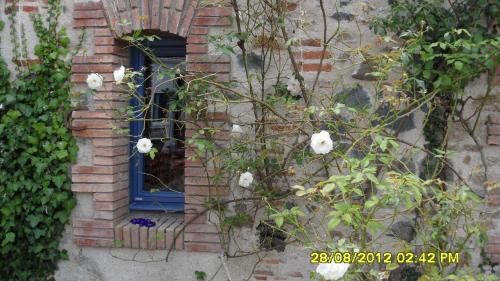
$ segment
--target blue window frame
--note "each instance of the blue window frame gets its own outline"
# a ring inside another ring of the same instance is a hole
[[[139,120],[130,122],[130,135],[131,133],[129,170],[130,192],[130,202],[129,209],[134,210],[159,211],[184,211],[184,144],[183,139],[175,141],[173,133],[184,136],[184,131],[182,123],[175,120],[184,114],[178,111],[169,111],[164,109],[170,107],[171,101],[175,99],[175,88],[180,85],[178,79],[165,82],[159,80],[166,79],[155,75],[161,67],[149,59],[143,52],[136,48],[130,48],[131,67],[136,71],[143,71],[144,77],[138,78],[136,82],[141,86],[137,90],[137,98],[131,99],[130,104],[136,113],[141,107],[141,98],[152,98],[150,92],[154,92],[155,104],[162,103],[163,105],[152,107],[144,113],[134,116]],[[147,46],[157,57],[169,67],[185,61],[186,51],[186,42],[184,38],[169,35],[153,42],[149,42]],[[156,160],[152,160],[137,152],[135,145],[140,137],[147,137],[153,139],[153,144],[158,150]],[[147,170],[153,166],[157,174],[153,176]],[[162,134],[161,139],[157,136],[150,136],[159,132]],[[145,122],[139,119],[150,120]]]

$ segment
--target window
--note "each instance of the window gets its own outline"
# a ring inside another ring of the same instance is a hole
[[[131,106],[134,111],[136,121],[130,122],[131,143],[130,148],[130,209],[135,210],[168,211],[184,211],[184,162],[185,154],[184,141],[185,137],[184,114],[178,101],[176,91],[184,82],[164,73],[160,63],[153,61],[137,48],[132,48],[130,53],[132,68],[136,71],[142,71],[145,76],[136,81],[142,86],[138,88],[137,97],[131,100]],[[163,64],[169,68],[182,67],[185,60],[186,48],[185,39],[177,36],[165,36],[160,40],[149,42],[147,46]],[[158,151],[155,158],[146,157],[134,148],[140,137],[146,137],[151,139],[154,147]],[[141,113],[140,108],[152,99],[153,103]]]

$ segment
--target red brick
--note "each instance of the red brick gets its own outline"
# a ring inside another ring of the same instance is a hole
[[[491,124],[500,124],[500,115],[489,115],[488,118],[488,122]]]
[[[208,120],[215,121],[227,121],[228,119],[228,113],[226,112],[208,112],[206,116]]]
[[[109,202],[95,202],[94,204],[94,208],[95,210],[104,211],[111,211],[119,209],[123,207],[128,206],[129,200],[128,198],[124,198],[122,199],[117,201]]]
[[[73,174],[72,177],[72,181],[75,183],[113,183],[117,181],[118,177],[114,175],[106,174]]]
[[[500,254],[500,244],[487,244],[485,250],[486,248],[486,252],[492,254]]]
[[[98,10],[103,9],[102,3],[100,1],[98,2],[89,2],[75,3],[74,8],[75,11],[80,10]]]
[[[95,148],[94,151],[94,155],[97,156],[107,156],[111,157],[113,156],[128,155],[129,149],[129,147],[127,146],[123,146],[121,147],[99,148]]]
[[[115,54],[126,55],[126,51],[122,48],[117,46],[96,46],[94,49],[94,53],[97,54]]]
[[[111,120],[101,120],[97,121],[89,120],[84,120],[81,119],[77,120],[73,120],[72,125],[72,126],[75,130],[94,129],[113,129],[115,126],[115,122]]]
[[[117,183],[73,183],[71,187],[72,191],[75,192],[112,192],[116,190],[120,190],[124,188],[124,187],[128,187],[128,182],[121,182]]]
[[[152,1],[151,6],[151,29],[159,29],[160,27],[160,0],[150,0]]]
[[[123,155],[121,156],[108,157],[100,156],[95,156],[94,159],[94,164],[99,165],[117,165],[121,164],[128,163],[128,155]]]
[[[38,8],[37,6],[23,6],[23,11],[27,13],[37,13],[39,9]]]
[[[147,249],[148,247],[148,227],[141,226],[139,230],[139,247],[142,249]]]
[[[74,131],[72,132],[75,137],[86,138],[105,138],[116,137],[120,136],[117,132],[112,130],[98,129],[87,129],[79,131]]]
[[[259,275],[263,275],[272,276],[274,275],[274,272],[267,270],[256,270],[252,273]]]
[[[114,237],[114,233],[113,229],[101,229],[95,228],[97,229],[89,228],[74,228],[73,231],[74,235],[79,236],[95,237],[104,238],[112,238]]]
[[[203,44],[208,43],[208,40],[206,36],[196,35],[189,35],[186,42],[189,44],[195,43],[196,44]]]
[[[294,55],[299,58],[301,57],[304,59],[321,59],[321,58],[324,52],[324,57],[322,58],[326,59],[331,58],[331,53],[328,51],[322,52],[324,51],[303,51],[302,53],[300,52],[295,52]]]
[[[128,206],[115,210],[111,211],[104,211],[96,210],[94,213],[94,218],[97,219],[103,219],[112,220],[120,218],[127,214],[128,214]]]
[[[188,213],[184,215],[185,220],[187,224],[193,223],[197,224],[200,223],[200,224],[205,223],[207,222],[206,213],[200,214],[190,214]]]
[[[71,170],[72,174],[114,174],[115,172],[113,168],[114,167],[106,166],[92,166],[78,165],[74,165]]]
[[[102,36],[106,37],[113,36],[113,35],[110,29],[108,28],[99,28],[95,29],[95,33],[94,31],[95,36],[99,37]]]
[[[95,27],[105,27],[107,26],[107,22],[106,19],[102,18],[98,19],[75,19],[73,25],[74,28],[78,28]]]
[[[303,71],[308,72],[319,71],[320,69],[319,64],[302,64],[302,67]],[[321,68],[321,71],[327,72],[331,72],[332,70],[332,65],[330,64],[323,64]]]
[[[184,248],[186,251],[197,252],[212,252],[219,253],[222,249],[220,244],[212,243],[207,243],[191,242],[188,242],[184,243]]]
[[[492,194],[488,194],[487,199],[488,204],[495,205],[500,205],[500,195],[493,194],[492,196]]]
[[[118,137],[120,138],[104,139],[93,139],[92,142],[95,148],[96,147],[107,147],[120,146],[129,144],[129,139],[124,137]]]
[[[184,240],[188,242],[203,242],[216,243],[220,243],[220,238],[219,234],[215,233],[214,234],[206,233],[185,233],[184,236]]]
[[[191,224],[187,224],[185,230],[186,233],[218,233],[218,230],[216,226],[211,224],[204,224],[206,223],[201,224],[189,223]]]
[[[263,259],[261,262],[261,263],[266,264],[274,265],[282,263],[284,263],[284,261],[280,259]]]
[[[95,44],[99,46],[104,45],[114,45],[116,43],[113,37],[96,37],[95,40]]]
[[[253,277],[257,280],[267,280],[267,276],[262,276],[256,275]]]
[[[232,8],[228,7],[203,7],[197,11],[197,16],[204,17],[224,17],[231,16],[232,14]]]
[[[229,26],[230,24],[230,22],[228,18],[226,17],[221,18],[219,17],[196,17],[193,21],[193,23],[192,24],[196,26]]]
[[[102,76],[102,73],[112,73],[117,67],[116,65],[106,64],[74,64],[72,67],[72,72],[75,73],[88,73],[86,74],[95,73],[100,73]]]
[[[131,248],[132,243],[131,240],[131,230],[132,224],[128,224],[123,227],[123,246],[126,248]]]
[[[128,188],[123,190],[115,192],[103,193],[94,193],[94,200],[97,201],[114,201],[119,200],[124,198],[128,198],[129,192]]]
[[[488,129],[487,127],[488,134],[493,135],[500,135],[500,126],[488,126]]]
[[[321,40],[319,39],[305,39],[301,41],[301,45],[303,46],[320,47],[321,45]]]
[[[72,118],[93,119],[113,119],[112,114],[111,112],[97,111],[73,111],[72,114]]]
[[[87,238],[76,238],[72,241],[78,246],[95,247],[112,247],[113,245],[113,240],[111,239],[88,238]]]
[[[166,249],[166,237],[165,233],[167,228],[177,220],[177,218],[175,217],[168,217],[162,224],[158,226],[157,231],[157,249]]]
[[[89,219],[74,219],[72,222],[72,226],[75,228],[90,228],[94,229],[103,228],[113,228],[114,223],[112,222],[114,221],[95,220]]]
[[[488,136],[487,141],[488,144],[491,145],[500,145],[500,136]]]
[[[186,59],[187,62],[197,62],[216,63],[230,63],[230,57],[226,55],[201,55],[191,54],[193,55],[188,55]]]
[[[190,34],[191,35],[207,35],[208,33],[208,28],[206,27],[192,27]]]
[[[102,10],[75,10],[73,13],[73,18],[76,19],[97,19],[104,18],[104,11]]]
[[[97,63],[118,63],[116,64],[123,62],[123,58],[120,57],[115,55],[87,55],[85,56],[77,56],[73,57],[73,60],[72,60],[74,64]]]
[[[296,10],[298,5],[295,3],[287,2],[287,11],[291,12]]]
[[[205,44],[199,44],[201,45],[195,44],[188,44],[186,48],[186,50],[188,54],[197,53],[207,53],[208,51],[208,46]]]

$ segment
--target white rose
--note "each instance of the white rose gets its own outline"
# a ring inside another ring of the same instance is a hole
[[[343,277],[347,271],[350,265],[351,264],[345,263],[337,263],[334,262],[330,263],[323,263],[319,264],[316,270],[316,272],[320,274],[327,280],[337,280]]]
[[[300,84],[298,80],[293,76],[293,75],[289,77],[287,85],[287,89],[291,94],[295,94],[299,92],[300,90]]]
[[[316,133],[312,135],[311,140],[311,146],[315,154],[326,154],[330,152],[333,148],[333,142],[328,132],[323,130],[319,133]]]
[[[126,67],[122,66],[121,67],[113,72],[114,78],[116,83],[120,84],[122,81],[125,75],[125,68]]]
[[[232,128],[231,133],[235,133],[239,134],[243,133],[243,129],[241,128],[242,127],[236,124],[233,124]]]
[[[146,138],[142,138],[140,139],[139,139],[136,146],[138,151],[141,153],[148,153],[151,151],[152,147],[152,143],[150,139]]]
[[[86,81],[89,88],[95,90],[103,86],[103,78],[100,74],[94,73],[90,73],[92,74],[89,74]]]
[[[249,172],[245,172],[240,175],[239,181],[239,185],[243,187],[249,187],[253,181],[253,175]]]

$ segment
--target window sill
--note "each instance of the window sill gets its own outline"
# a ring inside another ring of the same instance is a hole
[[[184,224],[184,218],[183,214],[140,214],[135,215],[130,215],[115,227],[114,232],[115,246],[117,247],[139,249],[164,249],[183,250],[184,238],[183,232]],[[139,225],[130,223],[130,219],[140,217],[150,219],[156,223],[156,225],[152,227],[139,226]]]

